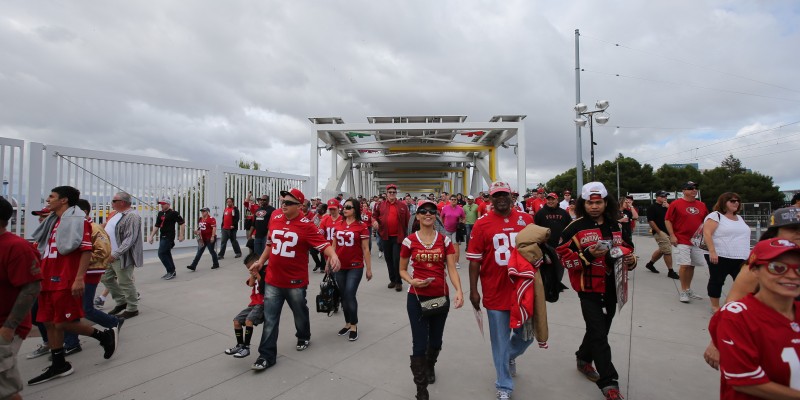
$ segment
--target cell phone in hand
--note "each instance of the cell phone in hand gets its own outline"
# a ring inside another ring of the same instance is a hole
[[[607,250],[611,249],[612,245],[613,244],[611,240],[598,240],[597,244],[596,245],[596,250]]]
[[[425,282],[430,283],[434,281],[435,279],[435,277],[429,277],[424,280]]]

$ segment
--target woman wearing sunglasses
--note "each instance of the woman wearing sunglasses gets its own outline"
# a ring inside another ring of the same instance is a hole
[[[728,275],[735,281],[741,267],[747,257],[750,245],[750,238],[751,232],[749,227],[742,218],[737,215],[740,209],[740,196],[732,192],[726,192],[720,195],[713,209],[715,211],[706,216],[703,227],[703,233],[708,249],[708,254],[704,254],[710,275],[707,287],[708,294],[711,304],[712,312],[716,312],[720,307],[719,301],[725,280]]]
[[[712,318],[709,329],[713,341],[720,353],[721,386],[720,399],[800,399],[800,303],[794,299],[800,295],[800,247],[792,241],[784,239],[770,239],[758,243],[751,252],[748,261],[750,271],[755,276],[759,286],[758,293],[749,294],[739,301],[729,302]]]
[[[348,335],[349,341],[355,341],[359,338],[357,326],[358,322],[358,306],[356,294],[366,265],[366,277],[368,281],[372,279],[371,260],[369,245],[370,236],[368,226],[361,218],[361,209],[357,200],[351,198],[345,201],[343,209],[343,218],[335,223],[332,244],[341,263],[341,269],[335,273],[335,278],[340,290],[346,326],[338,332],[339,336]]]
[[[442,344],[442,339],[448,310],[444,309],[442,313],[426,317],[422,316],[421,302],[443,296],[448,296],[448,286],[445,280],[447,273],[456,292],[453,301],[454,308],[460,308],[463,304],[463,296],[460,279],[456,268],[455,257],[455,249],[450,239],[445,235],[440,234],[434,227],[438,212],[435,202],[428,200],[421,200],[417,206],[416,218],[419,222],[420,229],[403,240],[400,251],[400,277],[410,285],[407,301],[407,310],[412,331],[412,354],[410,358],[410,365],[417,391],[416,400],[429,399],[427,388],[428,384],[436,382],[434,369]],[[408,272],[410,264],[413,268],[413,275]]]

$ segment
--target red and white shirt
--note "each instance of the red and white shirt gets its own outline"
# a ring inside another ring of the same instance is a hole
[[[34,282],[42,280],[39,258],[39,254],[35,247],[20,237],[8,232],[0,234],[0,327],[4,323],[10,314],[22,287]],[[32,328],[31,313],[26,313],[25,317],[17,327],[14,333],[22,338],[26,337]]]
[[[369,233],[368,226],[363,221],[356,221],[352,224],[348,224],[342,217],[334,226],[334,240],[336,244],[336,253],[341,263],[341,269],[355,269],[364,267],[364,256],[362,248],[362,241],[369,238]]]
[[[697,200],[690,202],[682,198],[673,201],[669,206],[665,218],[668,221],[672,224],[673,230],[679,244],[687,245],[691,245],[691,238],[702,223],[708,212],[706,205],[701,201]]]
[[[708,328],[712,339],[720,354],[721,387],[720,392],[720,400],[746,400],[758,398],[733,390],[735,386],[744,386],[761,385],[771,381],[800,391],[800,302],[794,302],[795,316],[792,321],[749,294],[739,301],[726,304],[712,318]]]
[[[250,300],[248,307],[251,307],[257,305],[264,305],[264,295],[259,283],[259,280],[255,280],[254,284],[251,291]]]
[[[83,220],[83,236],[80,244],[78,248],[70,253],[65,255],[59,253],[56,244],[56,236],[61,220],[59,219],[55,224],[53,229],[50,234],[41,265],[43,279],[42,282],[42,291],[51,291],[70,290],[79,270],[81,256],[83,252],[92,251],[91,233],[92,229],[89,221]]]
[[[233,207],[226,207],[223,212],[222,230],[223,229],[233,229],[234,227],[233,223],[235,211]]]
[[[370,212],[368,208],[364,207],[362,207],[361,212],[361,218],[363,222],[369,226],[371,226],[372,222],[372,212]]]
[[[333,219],[333,217],[329,214],[325,214],[321,219],[319,226],[319,230],[325,238],[325,239],[329,241],[333,241],[334,239],[335,225],[344,218],[339,214],[337,219]]]
[[[200,236],[204,242],[210,242],[213,230],[216,225],[216,221],[215,218],[209,216],[208,218],[204,219],[202,218],[198,219],[198,230],[200,230]]]
[[[325,239],[311,220],[303,215],[299,215],[292,219],[288,219],[282,212],[274,212],[270,220],[269,229],[266,245],[271,248],[271,252],[265,278],[266,283],[279,288],[299,288],[308,286],[309,277],[308,268],[309,249],[313,248],[322,251],[331,244]]]
[[[410,285],[409,293],[424,296],[436,297],[449,294],[448,286],[445,281],[446,260],[447,256],[455,253],[455,249],[447,236],[435,232],[434,241],[430,248],[423,245],[418,236],[418,233],[414,233],[405,238],[402,243],[400,249],[400,258],[409,258],[409,266],[413,269],[409,273],[413,278],[423,280],[431,277],[435,279],[428,286],[421,288],[416,288]]]
[[[511,248],[515,247],[517,233],[533,222],[532,216],[512,209],[507,217],[501,216],[492,211],[477,220],[472,230],[466,254],[466,258],[471,261],[481,262],[480,276],[483,298],[483,307],[492,310],[510,310],[513,304],[511,296],[516,290],[508,275],[508,265],[511,255]]]

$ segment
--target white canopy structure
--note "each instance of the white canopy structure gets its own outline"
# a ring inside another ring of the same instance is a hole
[[[510,182],[519,191],[525,191],[525,154],[524,115],[498,115],[485,122],[467,122],[467,116],[412,116],[368,117],[366,123],[345,123],[340,117],[309,118],[315,128],[311,149],[311,191],[326,196],[344,192],[369,196],[377,194],[389,183],[396,183],[400,192],[421,193],[446,191],[451,193],[478,194],[482,179],[487,185],[498,178],[497,148],[516,146],[518,173],[517,182]],[[319,171],[319,159],[323,149],[331,152],[331,177],[321,192],[317,186]],[[516,144],[508,143],[516,136]]]

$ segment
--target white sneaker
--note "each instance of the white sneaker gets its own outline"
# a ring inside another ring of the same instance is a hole
[[[507,392],[502,390],[498,390],[496,396],[497,399],[500,400],[507,400],[511,398],[510,395],[511,394]]]
[[[689,297],[693,299],[701,300],[704,299],[704,298],[698,295],[691,289],[689,289],[688,292]]]
[[[456,268],[459,269],[461,268],[460,263],[456,263]]]
[[[383,256],[382,252],[379,252],[379,256],[377,257],[382,258]]]
[[[688,289],[687,291],[681,291],[680,294],[679,301],[685,303],[689,303],[690,301],[690,297]]]

